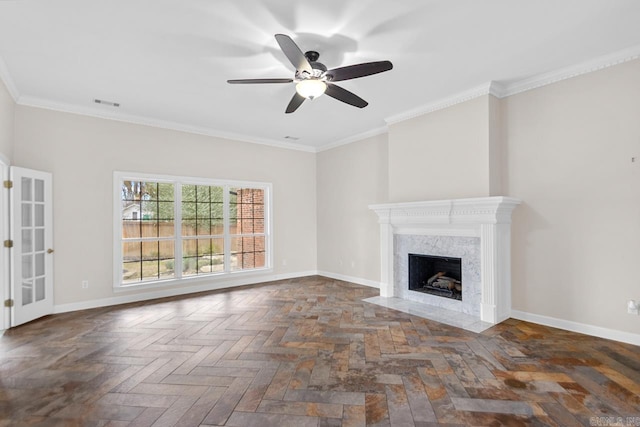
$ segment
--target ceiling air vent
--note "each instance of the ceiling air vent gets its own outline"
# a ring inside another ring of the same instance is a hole
[[[105,106],[119,107],[120,105],[119,103],[103,100],[98,99],[94,99],[94,103],[98,104],[107,105]]]

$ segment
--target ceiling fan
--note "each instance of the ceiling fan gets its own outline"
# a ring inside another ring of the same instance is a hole
[[[390,61],[381,61],[364,63],[327,70],[326,66],[318,61],[320,54],[315,51],[308,51],[303,54],[301,50],[289,36],[282,34],[276,34],[275,38],[283,52],[296,69],[294,78],[235,79],[226,81],[231,84],[249,84],[296,83],[296,92],[286,108],[285,113],[293,113],[307,99],[313,99],[325,93],[330,97],[359,108],[363,108],[369,105],[366,101],[349,91],[333,83],[367,76],[391,70],[393,66]]]

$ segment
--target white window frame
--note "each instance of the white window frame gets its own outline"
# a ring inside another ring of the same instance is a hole
[[[273,271],[272,207],[272,184],[263,182],[228,180],[141,173],[133,172],[115,171],[113,181],[113,285],[115,290],[120,290],[148,288],[193,282],[218,280],[233,277],[268,273]],[[174,184],[174,233],[175,237],[174,260],[175,278],[141,281],[137,283],[122,283],[122,201],[121,196],[122,183],[129,180],[136,181],[147,181]],[[224,228],[224,272],[203,273],[192,276],[182,277],[182,238],[181,233],[182,211],[182,193],[181,189],[183,185],[194,185],[219,186],[224,188],[223,194]],[[231,238],[235,236],[230,234],[229,219],[229,191],[230,187],[263,189],[264,193],[264,209],[265,267],[241,270],[230,270],[230,256]]]

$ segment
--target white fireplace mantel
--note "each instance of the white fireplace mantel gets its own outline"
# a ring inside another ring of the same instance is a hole
[[[511,309],[511,268],[510,263],[511,216],[513,209],[522,202],[516,198],[502,197],[474,198],[371,205],[368,207],[378,215],[380,227],[381,279],[380,296],[385,297],[394,297],[398,294],[394,277],[394,235],[401,234],[437,236],[471,236],[480,238],[481,252],[481,298],[480,317],[482,321],[495,324],[509,318]]]

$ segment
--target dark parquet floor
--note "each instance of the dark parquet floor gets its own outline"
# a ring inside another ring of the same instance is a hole
[[[361,301],[378,293],[373,289],[320,277],[311,277],[240,288],[49,316],[6,332],[0,340],[0,425],[83,426],[322,426],[539,425],[640,425],[640,348],[511,319],[479,335]]]

